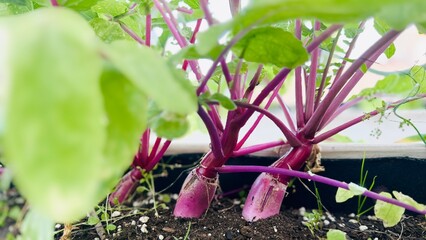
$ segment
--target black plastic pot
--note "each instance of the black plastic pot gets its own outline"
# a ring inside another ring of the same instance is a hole
[[[368,189],[375,177],[375,183],[372,190],[378,192],[384,191],[391,192],[395,190],[410,196],[417,201],[421,203],[426,203],[426,154],[424,158],[396,157],[372,158],[365,159],[364,168],[364,172],[368,171],[366,186]],[[357,212],[358,199],[354,198],[344,203],[336,203],[335,198],[336,188],[319,183],[314,184],[312,181],[303,180],[303,185],[299,179],[295,179],[291,188],[288,188],[288,194],[283,203],[283,207],[288,208],[293,208],[304,207],[314,209],[318,208],[317,201],[315,194],[315,186],[318,190],[321,201],[328,210],[336,212]],[[166,192],[174,193],[178,193],[186,176],[186,172],[202,157],[202,154],[179,154],[172,156],[166,157],[163,162],[170,164],[186,165],[185,167],[172,169],[167,168],[168,177],[160,177],[156,179],[156,189],[160,191],[167,188]],[[351,182],[359,184],[362,159],[322,159],[322,164],[327,171],[318,174],[348,183]],[[222,194],[228,197],[238,197],[240,193],[248,192],[250,186],[258,175],[257,173],[234,173],[232,174],[221,174],[219,179]],[[277,159],[276,157],[267,157],[248,156],[244,157],[231,158],[227,164],[232,165],[269,165]],[[367,199],[364,209],[374,204],[371,199]],[[305,186],[309,187],[309,191]]]

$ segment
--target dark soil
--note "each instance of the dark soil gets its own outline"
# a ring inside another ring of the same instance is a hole
[[[380,221],[370,216],[361,216],[358,220],[356,216],[346,214],[324,214],[318,219],[316,227],[313,220],[309,228],[308,219],[301,214],[305,209],[283,209],[280,215],[261,221],[250,223],[241,218],[241,201],[224,198],[214,200],[208,212],[201,219],[179,219],[172,216],[174,200],[169,198],[170,195],[160,195],[156,203],[158,216],[156,216],[152,202],[146,197],[135,198],[125,206],[119,206],[112,209],[105,209],[101,203],[97,209],[100,217],[103,210],[109,213],[107,218],[102,221],[102,227],[98,228],[104,231],[108,223],[113,230],[106,231],[106,239],[112,240],[167,239],[171,240],[180,239],[301,239],[325,239],[328,229],[339,229],[347,233],[348,239],[426,239],[426,220],[424,216],[417,216],[405,215],[402,221],[397,226],[385,229]],[[82,222],[74,224],[70,239],[81,240],[88,240],[101,239],[93,224],[89,225],[86,218]],[[19,233],[19,226],[12,218],[7,218],[0,230],[0,239],[5,239],[8,233],[15,235]],[[23,201],[13,189],[8,194],[8,205],[23,207]],[[57,233],[55,236],[58,240],[63,234],[63,225],[56,224]],[[177,197],[174,193],[171,198]]]
[[[136,214],[132,210],[118,210],[123,218],[116,221],[110,220],[117,228],[105,238],[118,240],[127,239],[202,239],[308,239],[325,239],[328,229],[339,229],[347,233],[348,239],[426,239],[426,219],[422,216],[404,216],[403,220],[396,226],[391,228],[384,228],[380,221],[370,216],[361,216],[358,221],[356,216],[345,214],[326,214],[319,220],[316,228],[312,226],[312,232],[306,225],[306,221],[300,213],[302,209],[286,209],[278,216],[261,221],[250,223],[241,218],[241,205],[238,200],[221,199],[214,201],[206,215],[199,219],[179,219],[172,216],[172,201],[169,208],[160,205],[157,218],[152,208],[146,212],[140,211]],[[94,228],[86,225],[80,225],[73,230],[72,239],[83,240],[100,238]],[[136,205],[143,202],[136,201]]]

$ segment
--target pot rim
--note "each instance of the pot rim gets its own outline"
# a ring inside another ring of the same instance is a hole
[[[325,159],[363,159],[365,153],[365,158],[377,158],[400,157],[405,157],[426,160],[426,146],[422,143],[403,143],[381,144],[345,143],[323,143],[319,144],[321,151],[321,157]],[[188,154],[201,153],[206,153],[209,149],[209,145],[205,143],[186,143],[177,141],[172,143],[164,155]],[[251,156],[270,157],[277,157],[288,151],[289,147],[277,147],[261,151],[254,154],[250,154]]]

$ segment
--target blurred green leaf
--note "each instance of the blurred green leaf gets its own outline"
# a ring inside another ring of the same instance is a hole
[[[149,127],[158,135],[156,136],[162,137],[168,139],[172,139],[180,137],[184,135],[189,129],[189,122],[186,116],[184,115],[168,111],[164,111],[158,108],[155,104],[151,104],[148,112],[149,116],[149,123],[148,121]]]
[[[330,229],[327,233],[327,240],[344,240],[348,239],[346,237],[347,234],[344,232],[340,230],[336,229]]]
[[[173,112],[182,114],[186,114],[197,111],[197,100],[195,92],[189,81],[176,74],[175,69],[167,65],[166,61],[154,50],[146,47],[137,45],[136,43],[125,41],[116,41],[111,44],[104,47],[103,51],[109,61],[133,83],[137,88],[155,101],[160,108]]]
[[[98,53],[96,36],[85,20],[76,13],[64,8],[44,8],[31,13],[14,17],[0,23],[1,28],[6,29],[13,40],[0,48],[9,50],[10,81],[11,85],[6,123],[7,127],[5,135],[5,161],[14,173],[14,181],[21,193],[34,208],[58,222],[70,222],[80,218],[100,200],[97,193],[104,176],[98,169],[103,163],[102,150],[105,139],[104,128],[104,119],[102,98],[99,88],[99,77],[101,70],[101,59]]]
[[[361,91],[357,96],[371,96],[375,94],[381,93],[392,94],[401,96],[405,96],[408,94],[417,94],[426,93],[426,72],[424,67],[419,66],[415,66],[407,73],[399,73],[391,74],[387,76],[383,79],[378,81],[373,88],[367,88]]]
[[[118,23],[110,21],[100,18],[94,18],[89,22],[98,36],[103,40],[108,43],[109,43],[116,40],[121,40],[125,39],[127,34],[123,31]]]
[[[147,122],[147,99],[145,95],[129,81],[126,77],[108,64],[104,69],[101,78],[101,87],[104,101],[104,105],[107,116],[107,125],[106,129],[107,137],[104,148],[103,175],[106,176],[104,183],[99,191],[99,196],[106,196],[118,181],[133,160],[133,155],[138,150],[140,136],[146,128]]]
[[[20,236],[18,236],[18,239],[27,240],[47,240],[54,239],[54,222],[48,217],[38,211],[34,209],[30,209],[25,216],[25,217],[20,228]]]
[[[413,136],[406,137],[401,139],[396,142],[400,143],[413,142],[418,142],[422,141],[422,140],[419,135],[411,135]],[[426,139],[426,134],[422,134],[421,136],[425,139]]]
[[[305,0],[253,0],[249,6],[243,11],[241,15],[233,19],[234,32],[240,31],[254,23],[259,23],[263,24],[284,21],[289,19],[304,18],[318,19],[325,22],[336,23],[344,23],[358,21],[370,17],[375,16],[379,17],[393,28],[402,29],[410,23],[425,22],[426,1],[420,0],[405,1],[393,0],[378,0],[374,1],[360,0],[348,0],[344,1],[336,0],[319,0],[315,1]]]
[[[256,28],[247,33],[233,48],[236,55],[248,61],[266,64],[273,64],[279,67],[286,67],[293,68],[304,63],[304,62],[308,60],[308,54],[306,50],[298,39],[294,37],[292,33],[284,31],[280,28],[268,27],[264,27],[260,28]]]

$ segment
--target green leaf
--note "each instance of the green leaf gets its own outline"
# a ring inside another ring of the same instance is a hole
[[[215,93],[209,97],[210,99],[218,101],[220,105],[226,109],[231,111],[236,109],[237,107],[236,105],[231,99],[224,95],[220,93]]]
[[[180,137],[184,135],[189,129],[189,123],[186,116],[184,115],[168,111],[161,111],[156,105],[152,104],[149,110],[149,127],[154,130],[158,137],[162,137],[168,139],[172,139]]]
[[[28,240],[45,240],[54,239],[54,222],[48,217],[38,211],[34,209],[30,209],[25,216],[25,217],[20,228],[21,235],[17,239]]]
[[[267,64],[273,64],[279,67],[286,67],[293,68],[302,64],[308,60],[308,54],[302,43],[289,32],[287,32],[279,28],[269,27],[263,27],[261,28],[257,28],[252,30],[243,37],[233,48],[236,55],[243,58],[248,61]]]
[[[99,1],[97,0],[58,0],[58,2],[60,6],[64,6],[68,8],[71,8],[75,10],[81,11],[88,10]],[[39,1],[44,1],[42,0],[36,0]],[[50,0],[49,3],[50,5]]]
[[[108,224],[107,226],[106,224],[106,230],[111,231],[115,230],[117,228],[116,225],[112,224]]]
[[[340,230],[336,229],[330,229],[327,233],[327,240],[346,240],[346,233]]]
[[[386,57],[389,59],[393,56],[396,50],[394,43],[392,43],[385,51],[385,53],[384,51]]]
[[[349,199],[350,199],[355,196],[355,194],[349,190],[344,189],[342,188],[338,188],[335,197],[335,199],[337,203],[341,203],[347,201]]]
[[[33,10],[33,6],[31,1],[27,0],[1,0],[0,3],[0,16],[16,15],[24,13]]]
[[[105,14],[109,16],[114,17],[124,13],[128,10],[128,8],[124,1],[110,0],[101,0],[103,1],[98,1],[96,4],[91,7],[91,10],[99,15],[101,15]]]
[[[104,47],[103,51],[107,58],[121,72],[141,91],[151,98],[162,108],[176,113],[185,114],[196,111],[197,107],[197,100],[195,92],[189,81],[176,74],[174,69],[166,64],[166,61],[152,49],[142,46],[137,45],[136,43],[124,41],[117,41],[109,45]]]
[[[394,226],[400,221],[405,210],[404,208],[397,206],[378,200],[375,205],[374,208],[375,215],[383,221],[384,227],[390,227]],[[383,192],[379,194],[381,195],[389,198],[393,198],[392,197],[390,193]]]
[[[420,0],[407,1],[393,0],[378,0],[374,1],[360,0],[348,0],[344,1],[338,0],[316,0],[318,1],[304,0],[295,1],[293,0],[253,0],[249,6],[237,17],[232,20],[234,32],[237,32],[255,23],[258,25],[261,24],[274,23],[299,18],[318,19],[325,22],[334,23],[345,23],[357,21],[373,16],[377,16],[381,18],[393,28],[402,29],[410,23],[425,22],[426,1]]]
[[[422,204],[419,203],[409,196],[406,195],[401,193],[402,192],[393,191],[392,193],[395,197],[398,200],[412,206],[417,209],[422,211],[425,210],[426,210],[426,205]]]
[[[184,0],[184,1],[187,5],[193,9],[199,9],[200,7],[200,5],[199,0]]]
[[[349,190],[355,195],[362,195],[366,190],[367,189],[356,184],[351,182],[351,183],[348,184]]]
[[[145,95],[129,81],[126,77],[111,66],[106,65],[101,77],[101,86],[108,123],[106,130],[107,136],[107,140],[104,147],[104,161],[102,164],[103,173],[106,177],[104,183],[98,193],[100,197],[105,197],[118,181],[133,160],[133,155],[138,150],[140,136],[146,128],[147,122],[147,99]]]
[[[80,218],[94,206],[100,199],[96,194],[104,175],[99,170],[99,166],[103,166],[102,151],[105,139],[102,96],[99,90],[99,77],[101,70],[101,59],[98,53],[96,36],[85,20],[75,12],[62,8],[44,8],[25,15],[21,15],[0,23],[1,28],[6,29],[10,35],[9,45],[0,47],[9,50],[10,94],[6,118],[5,148],[6,162],[14,174],[14,181],[22,195],[26,197],[32,207],[59,222],[70,222]]]
[[[397,141],[397,143],[404,143],[415,142],[419,142],[423,140],[420,137],[425,138],[426,140],[426,134],[422,134],[421,133],[421,137],[419,135],[413,135],[406,137],[403,138]]]
[[[408,94],[419,94],[426,93],[426,72],[424,67],[418,66],[414,66],[407,72],[398,73],[392,74],[387,75],[384,79],[380,80],[376,83],[374,87],[362,90],[358,96],[369,96],[380,93],[391,94],[405,96]]]
[[[108,43],[109,43],[116,40],[122,40],[126,38],[126,33],[123,31],[118,23],[110,21],[100,18],[94,18],[89,22],[91,26],[92,26],[99,38]]]
[[[101,221],[100,220],[97,216],[89,216],[87,220],[87,224],[92,226],[97,224]]]

